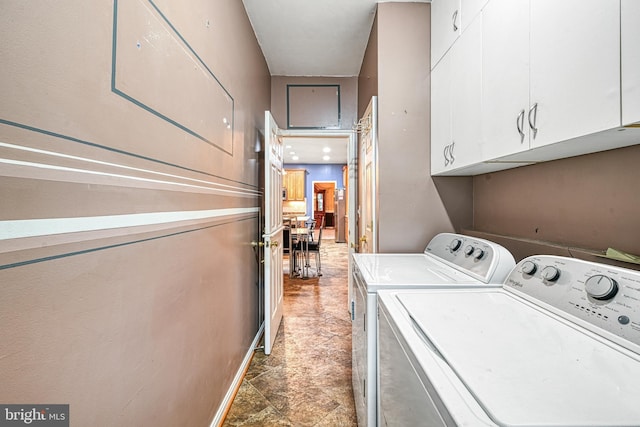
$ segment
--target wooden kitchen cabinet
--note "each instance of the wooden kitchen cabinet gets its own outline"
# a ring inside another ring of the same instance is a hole
[[[285,169],[286,173],[283,177],[283,185],[286,191],[286,200],[293,201],[305,201],[305,188],[306,170],[302,169]]]

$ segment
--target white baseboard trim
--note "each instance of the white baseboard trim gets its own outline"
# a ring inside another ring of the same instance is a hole
[[[237,372],[232,383],[229,388],[210,425],[210,427],[219,427],[221,426],[228,411],[239,388],[251,361],[255,350],[263,334],[264,328],[264,322],[258,331]]]

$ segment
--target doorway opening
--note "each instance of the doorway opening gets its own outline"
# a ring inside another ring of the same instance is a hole
[[[320,227],[324,219],[324,226],[327,228],[333,228],[335,225],[335,193],[337,184],[336,181],[312,181],[313,195],[313,217],[318,227]]]

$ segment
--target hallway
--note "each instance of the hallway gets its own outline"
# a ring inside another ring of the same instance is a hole
[[[256,352],[228,414],[223,426],[328,426],[357,426],[351,383],[351,323],[347,309],[348,289],[347,281],[348,267],[348,244],[334,242],[332,230],[324,230],[321,253],[323,277],[306,279],[291,279],[285,274],[284,316],[277,335],[272,354],[266,357],[262,351]]]

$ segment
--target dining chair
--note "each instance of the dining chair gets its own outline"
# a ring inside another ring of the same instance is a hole
[[[309,230],[309,237],[311,242],[314,241],[314,232],[317,222],[315,219],[311,219],[306,224]]]
[[[319,230],[318,237],[317,241],[310,241],[308,244],[308,252],[310,255],[314,253],[315,257],[316,267],[318,276],[322,276],[321,267],[321,257],[320,252],[322,237],[324,227],[322,224]],[[324,217],[322,223],[324,225]]]

